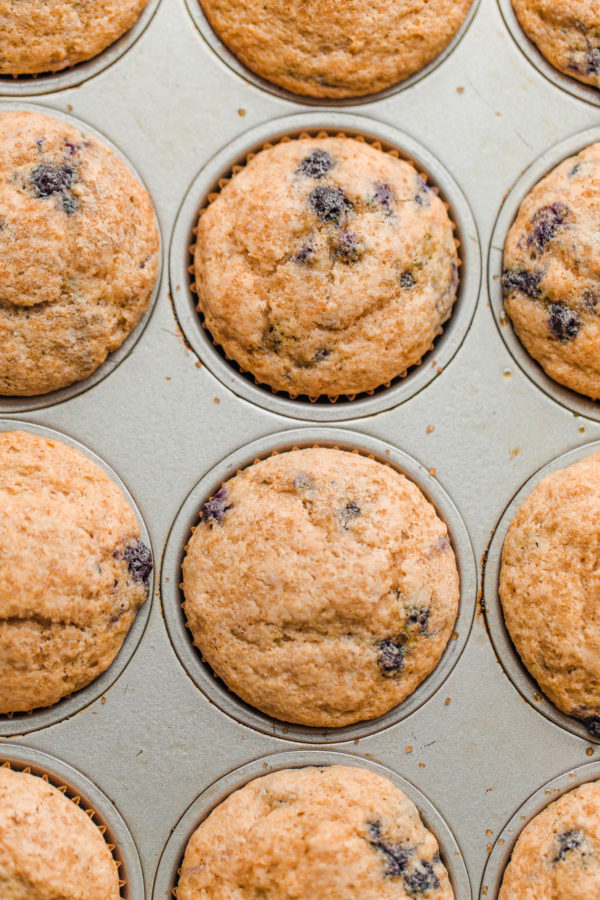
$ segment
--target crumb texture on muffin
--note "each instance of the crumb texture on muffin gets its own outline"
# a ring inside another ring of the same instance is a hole
[[[0,394],[27,396],[43,394],[87,378],[126,338],[149,306],[158,271],[159,237],[150,197],[126,165],[97,139],[58,119],[28,111],[0,112]]]
[[[410,695],[436,666],[452,633],[460,599],[457,569],[446,526],[417,487],[392,468],[350,452],[324,448],[289,451],[254,464],[227,482],[202,508],[200,521],[189,542],[183,564],[184,609],[195,643],[214,671],[245,701],[277,719],[314,726],[341,726],[381,715]]]
[[[350,395],[373,390],[406,373],[431,348],[457,297],[458,259],[452,224],[443,202],[412,165],[357,139],[344,137],[316,137],[286,141],[260,151],[224,187],[199,218],[194,256],[195,282],[205,326],[226,355],[262,383],[293,396]]]
[[[96,56],[112,44],[133,26],[149,0],[0,0],[0,75],[42,74],[60,71]]]
[[[236,900],[258,896],[267,900],[289,900],[334,897],[338,900],[416,900],[453,900],[454,896],[434,835],[425,828],[413,803],[386,778],[358,767],[335,765],[318,768],[285,769],[256,779],[230,795],[200,825],[187,844],[177,891],[177,900],[207,900],[227,897]]]
[[[97,465],[77,450],[58,441],[23,432],[0,432],[0,713],[15,713],[49,706],[70,693],[85,686],[108,668],[118,653],[139,608],[146,600],[152,563],[151,551],[142,543],[137,518],[117,485]]]
[[[600,557],[600,454],[596,453],[543,479],[523,504],[510,525],[503,549],[500,582],[500,593],[505,621],[512,640],[526,667],[547,696],[563,713],[581,718],[592,732],[600,735],[600,657],[597,651],[600,640],[600,575],[598,564]]]
[[[0,766],[0,892],[3,900],[120,900],[119,875],[117,865],[101,832],[86,813],[59,790],[37,776]]]
[[[591,781],[570,791],[552,803],[525,826],[514,848],[499,894],[499,900],[579,900],[600,897],[600,783]]]
[[[594,399],[600,399],[600,258],[598,238],[600,231],[600,142],[588,147],[576,156],[565,160],[537,184],[524,199],[517,217],[508,234],[504,250],[503,290],[505,308],[523,345],[549,376],[562,385]]]
[[[460,28],[472,4],[472,0],[373,0],[347,0],[342,4],[329,0],[289,0],[285,3],[269,0],[201,0],[201,4],[215,32],[244,65],[263,78],[291,92],[318,98],[340,98],[366,95],[392,86],[421,70],[441,53]]]
[[[600,9],[597,0],[511,0],[521,27],[547,60],[558,70],[582,82],[600,88]]]

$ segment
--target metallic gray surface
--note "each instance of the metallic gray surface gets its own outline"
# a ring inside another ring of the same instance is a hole
[[[196,797],[222,775],[256,758],[291,748],[289,740],[238,723],[209,701],[185,673],[170,642],[157,595],[142,642],[127,667],[105,695],[72,717],[18,740],[67,761],[90,776],[115,803],[128,824],[140,852],[148,899],[159,858],[170,832]],[[250,442],[298,425],[295,419],[244,400],[215,378],[183,341],[169,302],[167,278],[163,280],[155,310],[138,344],[106,379],[68,401],[17,416],[70,434],[108,463],[131,489],[147,524],[158,563],[170,529],[185,498],[210,468]],[[440,690],[407,718],[342,748],[385,765],[420,788],[444,818],[462,849],[475,895],[487,857],[487,845],[537,786],[586,761],[589,742],[548,720],[521,697],[496,659],[481,615],[477,615],[465,651]],[[474,320],[456,356],[426,388],[392,409],[352,420],[351,429],[404,451],[435,472],[465,521],[479,563],[495,526],[511,497],[541,465],[574,447],[600,439],[600,424],[539,390],[518,366],[500,338],[483,284]],[[149,29],[117,63],[76,89],[43,96],[43,103],[81,118],[107,135],[131,159],[150,188],[165,241],[169,240],[180,205],[199,169],[246,130],[307,108],[256,88],[222,65],[199,35],[183,0],[163,0]],[[504,196],[535,158],[559,142],[599,123],[597,107],[556,88],[535,69],[510,37],[495,0],[483,0],[470,27],[447,60],[419,82],[380,101],[360,105],[360,113],[403,132],[427,149],[452,175],[468,199],[485,251]],[[600,759],[600,745],[594,745],[590,759]]]

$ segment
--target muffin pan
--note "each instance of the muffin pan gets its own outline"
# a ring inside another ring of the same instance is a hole
[[[43,109],[77,119],[110,138],[144,175],[170,252],[171,286],[164,277],[153,312],[92,378],[56,396],[0,402],[3,428],[47,429],[111,464],[142,510],[155,558],[154,598],[143,607],[115,664],[99,681],[48,711],[0,720],[0,740],[7,755],[21,753],[23,743],[85,772],[115,803],[138,847],[146,900],[151,900],[158,864],[172,829],[177,831],[161,863],[154,900],[171,889],[186,835],[211,805],[242,781],[263,771],[264,758],[280,753],[277,764],[303,765],[319,747],[351,753],[359,766],[380,764],[427,796],[439,820],[419,796],[416,801],[444,846],[446,825],[463,855],[467,876],[454,874],[458,900],[477,896],[488,854],[507,821],[539,785],[600,757],[600,745],[566,721],[549,719],[529,684],[519,681],[527,703],[510,680],[524,675],[514,651],[501,649],[491,611],[498,602],[493,570],[501,549],[502,527],[495,528],[509,500],[550,459],[563,466],[567,450],[586,455],[600,438],[596,405],[543,381],[510,340],[510,325],[503,325],[498,283],[503,238],[527,189],[560,160],[598,137],[596,107],[555,86],[533,67],[510,38],[496,0],[481,0],[468,29],[432,71],[381,98],[360,103],[360,116],[331,104],[306,112],[307,102],[264,89],[223,65],[199,35],[184,0],[164,0],[143,38],[116,63],[75,89],[61,90],[78,69],[47,79],[0,81],[0,96],[41,88]],[[447,520],[461,568],[463,593],[458,633],[435,672],[407,702],[381,720],[336,733],[288,728],[235,701],[203,666],[181,621],[178,563],[201,500],[235,468],[277,448],[326,442],[353,447],[389,461],[418,483]],[[401,382],[370,397],[315,404],[270,393],[244,377],[211,345],[196,313],[187,270],[195,216],[213,186],[247,151],[281,135],[324,130],[364,135],[411,158],[439,188],[456,222],[462,262],[459,301],[432,353]],[[486,572],[487,623],[480,609],[470,621],[478,598],[473,556],[479,573],[492,536]],[[479,243],[486,254],[497,221],[490,254],[490,285],[479,286]],[[455,846],[447,843],[447,864],[461,872]],[[506,860],[506,840],[492,855],[501,870]],[[497,884],[487,870],[488,899]],[[0,106],[26,105],[14,97]]]

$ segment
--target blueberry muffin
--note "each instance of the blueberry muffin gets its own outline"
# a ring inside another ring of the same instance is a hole
[[[600,258],[597,235],[600,230],[600,143],[589,146],[575,157],[567,159],[540,181],[524,199],[505,244],[503,283],[505,309],[519,338],[529,353],[556,382],[594,399],[600,399]]]
[[[457,569],[446,526],[418,488],[393,468],[357,454],[335,449],[317,448],[286,452],[256,463],[229,480],[203,506],[183,563],[184,611],[196,645],[216,674],[244,701],[278,719],[311,726],[341,726],[377,717],[403,701],[435,668],[451,635],[458,610],[459,590]]]
[[[3,900],[119,900],[121,895],[117,865],[101,832],[85,811],[40,777],[0,766],[0,882]]]
[[[582,82],[600,87],[600,9],[597,0],[511,0],[521,27],[550,63],[558,70]]]
[[[149,306],[158,271],[159,236],[150,198],[126,165],[96,138],[63,121],[35,112],[0,112],[0,394],[26,396],[43,394],[87,378],[126,338]]]
[[[341,98],[365,95],[390,87],[419,71],[441,53],[460,28],[473,0],[385,0],[353,0],[335,4],[328,0],[289,0],[285,3],[270,0],[200,0],[210,23],[220,38],[245,66],[263,78],[294,93],[316,98]]]
[[[517,841],[505,873],[498,900],[581,900],[600,896],[600,784],[592,781],[570,791],[551,804],[526,825]]]
[[[424,826],[413,803],[387,779],[359,767],[334,765],[321,768],[286,769],[255,779],[222,802],[195,831],[187,845],[177,889],[177,900],[206,900],[226,898],[259,897],[263,900],[290,900],[334,897],[338,900],[414,900],[417,896],[429,900],[453,900],[454,896],[445,867],[440,859],[436,839]]]
[[[596,453],[543,479],[526,500],[510,525],[504,545],[500,578],[500,594],[505,621],[512,640],[524,664],[545,694],[564,713],[581,719],[594,736],[600,737],[600,658],[597,651],[600,640],[600,610],[597,602],[600,585],[598,562],[600,555],[600,454]]]
[[[140,539],[140,529],[135,515],[122,493],[101,468],[77,450],[58,441],[23,432],[0,432],[0,713],[15,713],[48,706],[88,684],[112,664],[140,607],[147,598],[152,562],[151,552]]]
[[[0,0],[0,75],[40,74],[59,71],[96,56],[112,44],[135,24],[149,0],[56,0]]]
[[[320,137],[286,141],[258,152],[225,186],[200,216],[194,255],[195,284],[205,325],[227,356],[262,383],[293,396],[352,395],[373,390],[406,373],[429,350],[451,312],[458,286],[458,260],[453,228],[444,204],[412,165],[357,139]]]

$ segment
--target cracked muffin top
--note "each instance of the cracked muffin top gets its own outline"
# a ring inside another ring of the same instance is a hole
[[[360,897],[369,900],[453,900],[454,896],[434,835],[425,828],[413,803],[386,778],[357,766],[332,765],[321,768],[309,767],[282,770],[253,780],[226,798],[201,824],[190,839],[186,849],[177,890],[178,900],[207,900],[226,897],[235,900],[251,896],[271,900],[314,900],[325,897],[350,900]]]
[[[227,356],[262,383],[293,396],[352,395],[373,390],[406,373],[431,348],[457,297],[458,259],[452,224],[444,204],[412,165],[357,139],[344,137],[292,139],[262,150],[231,178],[199,218],[194,256],[195,285],[206,327]]]
[[[22,712],[48,706],[88,684],[108,668],[118,653],[139,608],[146,601],[152,564],[151,552],[140,539],[139,521],[119,488],[100,467],[76,449],[61,442],[26,432],[0,432],[0,714]]]
[[[577,80],[600,88],[600,9],[597,0],[511,0],[520,25],[527,35],[537,46],[540,51],[555,68]]]
[[[600,896],[600,783],[590,782],[573,789],[548,806],[525,826],[513,850],[510,862],[505,872],[498,900],[576,900]]]
[[[187,546],[183,567],[184,611],[196,645],[215,673],[244,701],[279,720],[314,726],[342,726],[381,715],[408,697],[436,666],[452,633],[459,602],[458,573],[446,526],[415,484],[390,467],[352,452],[325,448],[288,451],[256,463],[229,480],[202,506],[199,522]]]
[[[0,75],[41,74],[59,71],[94,57],[111,45],[134,25],[149,0],[47,0],[0,0]]]
[[[126,165],[94,136],[85,135],[69,123],[33,111],[0,112],[0,395],[42,395],[86,378],[123,342],[149,306],[158,272],[159,237],[150,197]]]
[[[600,142],[586,148],[576,156],[565,160],[537,184],[523,200],[517,217],[508,234],[504,250],[503,292],[505,308],[517,335],[529,353],[556,382],[594,399],[600,398]]]
[[[58,789],[37,776],[0,766],[0,884],[2,888],[2,900],[119,900],[121,895],[117,865],[101,832],[84,810],[78,806]]]
[[[564,713],[580,718],[593,735],[600,736],[600,659],[597,649],[600,639],[600,573],[598,569],[600,549],[600,455],[597,453],[544,478],[523,504],[511,524],[504,543],[500,581],[500,595],[507,629],[524,664],[549,699]]]
[[[289,0],[285,3],[269,0],[201,0],[201,4],[213,28],[221,39],[245,66],[265,79],[292,92],[317,98],[339,98],[361,96],[388,88],[421,70],[442,52],[460,28],[472,4],[472,0],[380,0],[346,0],[342,4],[329,0]]]

